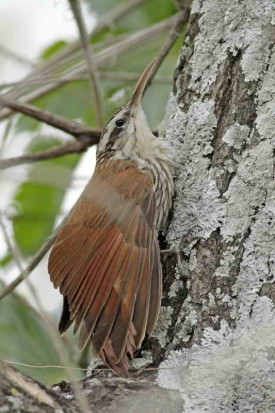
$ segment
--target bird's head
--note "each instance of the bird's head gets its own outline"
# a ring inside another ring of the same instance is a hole
[[[109,159],[131,159],[134,153],[140,149],[141,147],[146,150],[146,147],[149,140],[154,137],[149,127],[144,113],[141,106],[142,97],[151,74],[158,63],[158,59],[154,59],[147,67],[141,76],[132,95],[131,101],[115,113],[107,123],[102,133],[97,150],[97,158],[98,162]]]

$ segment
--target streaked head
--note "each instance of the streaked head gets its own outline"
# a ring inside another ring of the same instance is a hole
[[[147,67],[141,76],[132,95],[131,101],[115,113],[107,123],[103,131],[97,150],[97,160],[100,161],[112,158],[127,158],[127,155],[131,153],[141,136],[142,135],[147,134],[152,135],[143,112],[141,105],[143,95],[151,75],[158,63],[158,59],[154,59]]]

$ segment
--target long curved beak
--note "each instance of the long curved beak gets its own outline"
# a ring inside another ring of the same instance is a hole
[[[153,71],[157,65],[160,59],[156,58],[146,67],[139,80],[133,93],[130,103],[131,112],[134,116],[136,112],[141,103],[142,98],[147,84]]]

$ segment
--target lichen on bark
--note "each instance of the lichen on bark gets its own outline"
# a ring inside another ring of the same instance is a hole
[[[274,381],[273,374],[275,355],[274,271],[275,231],[274,215],[275,209],[274,161],[275,150],[275,6],[273,1],[194,0],[190,26],[175,74],[174,90],[169,102],[161,131],[174,147],[178,166],[176,173],[176,192],[173,214],[167,236],[168,244],[180,251],[180,259],[174,271],[177,281],[171,282],[163,304],[170,306],[169,297],[176,296],[185,288],[185,296],[167,321],[167,337],[162,366],[171,367],[172,371],[160,370],[158,379],[159,384],[181,391],[186,412],[255,412],[257,408],[267,411],[274,411]]]

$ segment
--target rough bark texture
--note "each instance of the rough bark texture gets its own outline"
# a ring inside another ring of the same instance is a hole
[[[274,312],[275,294],[275,225],[274,221],[275,205],[274,175],[275,153],[275,11],[274,0],[194,0],[189,30],[176,69],[174,86],[161,132],[173,145],[178,166],[176,173],[176,196],[170,225],[165,240],[160,240],[163,248],[173,248],[180,253],[164,257],[164,296],[160,320],[154,335],[144,345],[134,366],[160,365],[159,372],[144,372],[132,380],[120,379],[104,372],[98,372],[84,380],[84,393],[88,398],[94,412],[186,412],[190,413],[275,412],[275,316]],[[73,397],[70,387],[59,385],[54,387],[55,393],[64,396],[64,400]]]
[[[155,412],[160,413],[165,413],[170,412],[181,413],[183,408],[183,401],[178,391],[164,388],[156,383],[156,372],[144,372],[140,375],[132,379],[122,379],[108,372],[102,371],[103,372],[96,371],[92,376],[88,376],[83,382],[83,394],[86,398],[93,413],[138,413],[142,412],[147,413]],[[53,387],[53,389],[60,394],[65,394],[68,399],[75,399],[74,394],[70,386],[64,382]]]
[[[275,206],[274,176],[275,146],[275,9],[274,0],[203,0],[194,2],[189,32],[180,56],[175,78],[174,92],[171,97],[163,127],[164,134],[173,144],[179,166],[176,179],[177,191],[172,220],[168,234],[169,245],[181,251],[173,281],[173,272],[168,272],[171,285],[163,310],[166,320],[162,327],[160,346],[165,351],[160,353],[165,360],[162,366],[181,367],[168,373],[160,369],[158,384],[181,391],[185,412],[274,412],[275,366],[274,270],[275,232],[274,218]]]
[[[172,412],[181,413],[183,402],[178,391],[171,390],[160,386],[156,383],[156,372],[150,372],[144,373],[134,379],[123,379],[113,375],[105,371],[96,371],[92,376],[88,376],[82,383],[78,385],[78,394],[75,394],[75,387],[68,383],[62,382],[49,389],[28,377],[23,375],[17,370],[0,361],[0,413],[92,413],[125,413],[154,412],[163,413]]]
[[[34,381],[28,377],[23,375],[17,370],[0,361],[0,413],[38,413],[60,413],[64,412],[69,413],[75,413],[79,412],[79,409],[75,403],[67,401],[63,396],[52,390],[48,389],[40,383]]]

